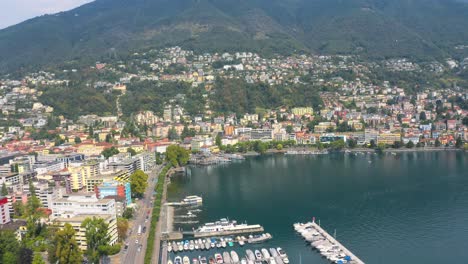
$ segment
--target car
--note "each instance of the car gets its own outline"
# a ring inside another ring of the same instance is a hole
[[[123,250],[125,253],[128,249],[128,245],[126,243]]]
[[[138,244],[139,243],[138,238],[136,241],[135,239],[135,244]]]
[[[146,226],[144,227],[143,228],[142,232],[145,233],[146,231]]]

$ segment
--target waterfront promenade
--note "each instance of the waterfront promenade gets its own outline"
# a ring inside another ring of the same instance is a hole
[[[156,231],[154,246],[153,254],[152,256],[151,263],[158,264],[160,263],[161,245],[161,240],[163,224],[164,220],[167,216],[165,215],[167,215],[163,209],[165,202],[166,204],[167,196],[167,186],[169,182],[169,177],[167,176],[171,174],[171,171],[168,171],[168,172],[164,177],[163,192],[161,202],[161,211],[160,218],[157,224]],[[163,256],[164,256],[167,251],[163,250]],[[167,263],[167,259],[166,261],[162,261],[161,263]]]

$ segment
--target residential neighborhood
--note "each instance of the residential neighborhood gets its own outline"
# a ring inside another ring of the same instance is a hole
[[[37,197],[39,202],[35,209],[42,211],[40,223],[62,227],[69,223],[77,232],[75,236],[79,247],[86,251],[86,219],[100,218],[108,225],[109,245],[127,245],[127,229],[118,231],[119,219],[131,219],[131,213],[145,213],[139,203],[131,177],[140,172],[151,175],[164,163],[167,148],[172,145],[178,145],[192,153],[191,162],[198,164],[212,164],[241,158],[245,154],[275,152],[285,153],[299,150],[338,151],[355,148],[385,151],[385,149],[443,150],[462,149],[468,141],[468,91],[454,84],[452,88],[438,89],[425,87],[413,93],[388,81],[377,82],[370,77],[376,67],[385,67],[393,71],[427,71],[427,65],[419,65],[404,59],[384,61],[381,66],[360,62],[351,56],[301,56],[264,58],[254,53],[246,52],[214,54],[199,54],[176,47],[141,54],[135,53],[129,60],[111,64],[98,62],[87,69],[118,76],[118,82],[94,79],[87,83],[91,89],[101,89],[107,94],[117,94],[114,113],[91,113],[78,116],[74,119],[57,113],[54,107],[45,103],[41,97],[44,87],[69,86],[73,82],[63,77],[78,73],[85,69],[63,69],[60,74],[43,71],[32,73],[21,79],[4,78],[0,80],[1,137],[0,158],[0,185],[2,189],[0,200],[1,228],[14,230],[20,241],[28,232],[23,210],[31,203],[32,197]],[[219,112],[212,109],[210,101],[218,79],[239,79],[249,84],[263,83],[268,86],[302,84],[324,87],[318,92],[320,104],[281,105],[271,108],[257,108],[252,112],[237,113]],[[145,80],[158,83],[179,82],[202,88],[205,101],[202,112],[192,114],[184,108],[186,94],[179,94],[160,104],[161,112],[144,109],[127,114],[120,101],[127,92],[128,85]],[[442,65],[431,65],[436,72],[447,70]]]

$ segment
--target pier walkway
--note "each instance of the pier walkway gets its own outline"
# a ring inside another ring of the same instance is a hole
[[[295,230],[303,236],[307,241],[311,242],[312,247],[316,248],[323,256],[327,258],[334,263],[345,263],[341,260],[346,260],[346,263],[359,264],[363,264],[365,263],[361,260],[332,236],[326,232],[326,231],[314,221],[309,223],[301,224],[298,223],[294,225]]]

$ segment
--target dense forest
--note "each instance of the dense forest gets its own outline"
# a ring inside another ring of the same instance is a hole
[[[320,89],[311,85],[298,84],[294,85],[270,85],[262,83],[251,84],[247,83],[243,80],[236,79],[228,80],[218,79],[215,84],[215,88],[211,97],[212,109],[217,112],[231,112],[239,114],[248,113],[254,113],[258,107],[266,109],[284,106],[311,106],[317,109],[322,102],[319,96]]]
[[[52,86],[47,87],[39,98],[39,100],[45,104],[53,107],[55,115],[62,115],[71,119],[77,119],[79,115],[93,114],[108,115],[116,114],[116,107],[115,102],[116,94],[107,92],[84,85],[76,85],[71,82],[68,86],[64,85]]]
[[[38,17],[0,31],[0,72],[7,72],[71,61],[95,61],[105,56],[125,56],[137,50],[178,45],[184,48],[203,52],[218,51],[252,51],[264,54],[286,54],[308,52],[319,54],[357,54],[364,58],[379,59],[394,57],[409,57],[424,61],[454,57],[460,59],[468,56],[468,49],[454,49],[458,45],[467,45],[468,33],[468,4],[453,0],[283,0],[259,0],[243,1],[221,0],[134,0],[97,0],[68,12]],[[115,24],[108,21],[120,21]]]

